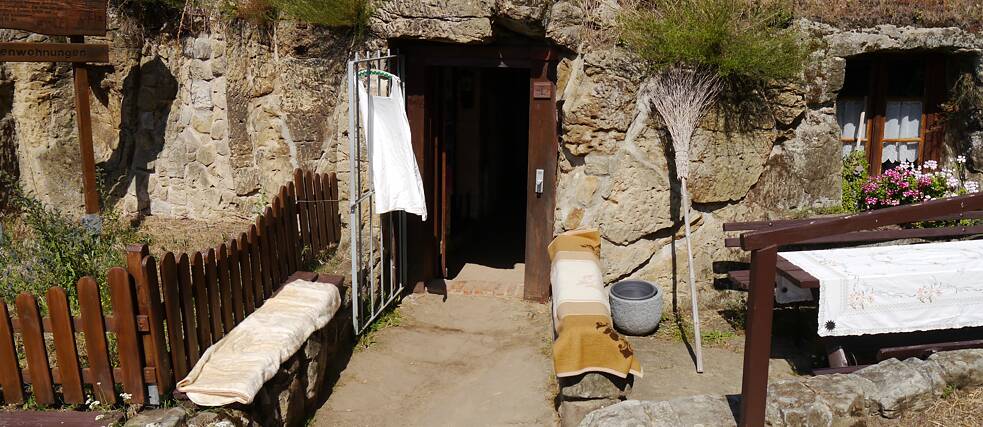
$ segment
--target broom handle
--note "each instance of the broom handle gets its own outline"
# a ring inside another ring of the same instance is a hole
[[[702,340],[699,315],[697,293],[697,288],[695,276],[692,246],[690,236],[691,234],[689,212],[689,198],[686,178],[681,178],[681,184],[686,240],[689,280],[691,299],[691,306],[694,328],[694,333],[696,364],[697,373],[703,373]]]

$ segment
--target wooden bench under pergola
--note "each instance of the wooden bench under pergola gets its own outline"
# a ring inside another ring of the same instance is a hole
[[[740,288],[748,290],[747,327],[745,347],[739,425],[744,426],[764,425],[767,391],[776,277],[780,275],[797,286],[818,292],[819,280],[779,255],[779,249],[857,245],[911,239],[942,239],[961,238],[983,234],[983,226],[954,226],[935,228],[895,228],[899,225],[927,221],[952,221],[983,218],[983,193],[969,195],[855,214],[794,220],[730,223],[723,225],[726,232],[744,232],[738,237],[726,238],[725,245],[750,252],[750,269],[728,272],[728,278]],[[983,341],[971,340],[919,345],[882,348],[877,356],[887,358],[893,357],[922,356],[937,351],[983,346]],[[841,372],[859,369],[848,365],[842,349],[832,345],[827,347],[830,352],[831,369],[817,373]]]

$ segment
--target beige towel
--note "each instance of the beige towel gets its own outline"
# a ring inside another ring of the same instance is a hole
[[[557,336],[553,348],[554,367],[558,377],[574,376],[587,372],[604,372],[624,378],[630,374],[642,377],[642,369],[629,343],[613,329],[607,290],[604,285],[600,264],[600,233],[595,229],[567,231],[556,237],[547,248],[552,261],[551,280],[553,295],[554,326]]]
[[[248,405],[266,381],[274,376],[282,363],[298,351],[313,332],[325,326],[341,306],[340,293],[335,285],[296,280],[283,286],[281,290],[246,318],[227,335],[207,349],[188,375],[177,384],[177,390],[186,393],[190,400],[201,406],[220,406],[236,402]]]
[[[629,342],[622,337],[614,330],[610,316],[596,315],[571,315],[565,319],[553,348],[554,367],[557,377],[567,377],[579,375],[588,372],[602,372],[625,378],[630,374],[640,378],[644,374]]]

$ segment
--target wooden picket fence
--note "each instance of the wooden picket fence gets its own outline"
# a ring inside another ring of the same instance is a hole
[[[12,319],[6,303],[0,301],[0,391],[3,404],[21,404],[31,395],[37,405],[84,404],[89,393],[104,405],[120,403],[116,385],[129,395],[128,403],[148,403],[148,386],[154,386],[162,396],[172,391],[176,382],[183,378],[206,350],[264,302],[291,274],[305,268],[319,253],[339,243],[338,183],[334,173],[317,174],[297,169],[292,182],[282,186],[269,207],[239,237],[203,252],[163,255],[159,263],[142,244],[127,248],[127,267],[108,270],[110,313],[104,313],[99,286],[90,276],[77,281],[79,316],[72,315],[66,291],[60,287],[50,288],[45,296],[49,315],[43,318],[35,297],[25,292],[15,299],[16,317]]]

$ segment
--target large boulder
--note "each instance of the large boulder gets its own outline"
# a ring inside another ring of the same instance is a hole
[[[587,415],[580,424],[581,427],[608,426],[693,426],[697,425],[718,426],[732,426],[736,424],[729,402],[722,396],[700,395],[658,402],[648,401],[629,400],[594,411]]]

